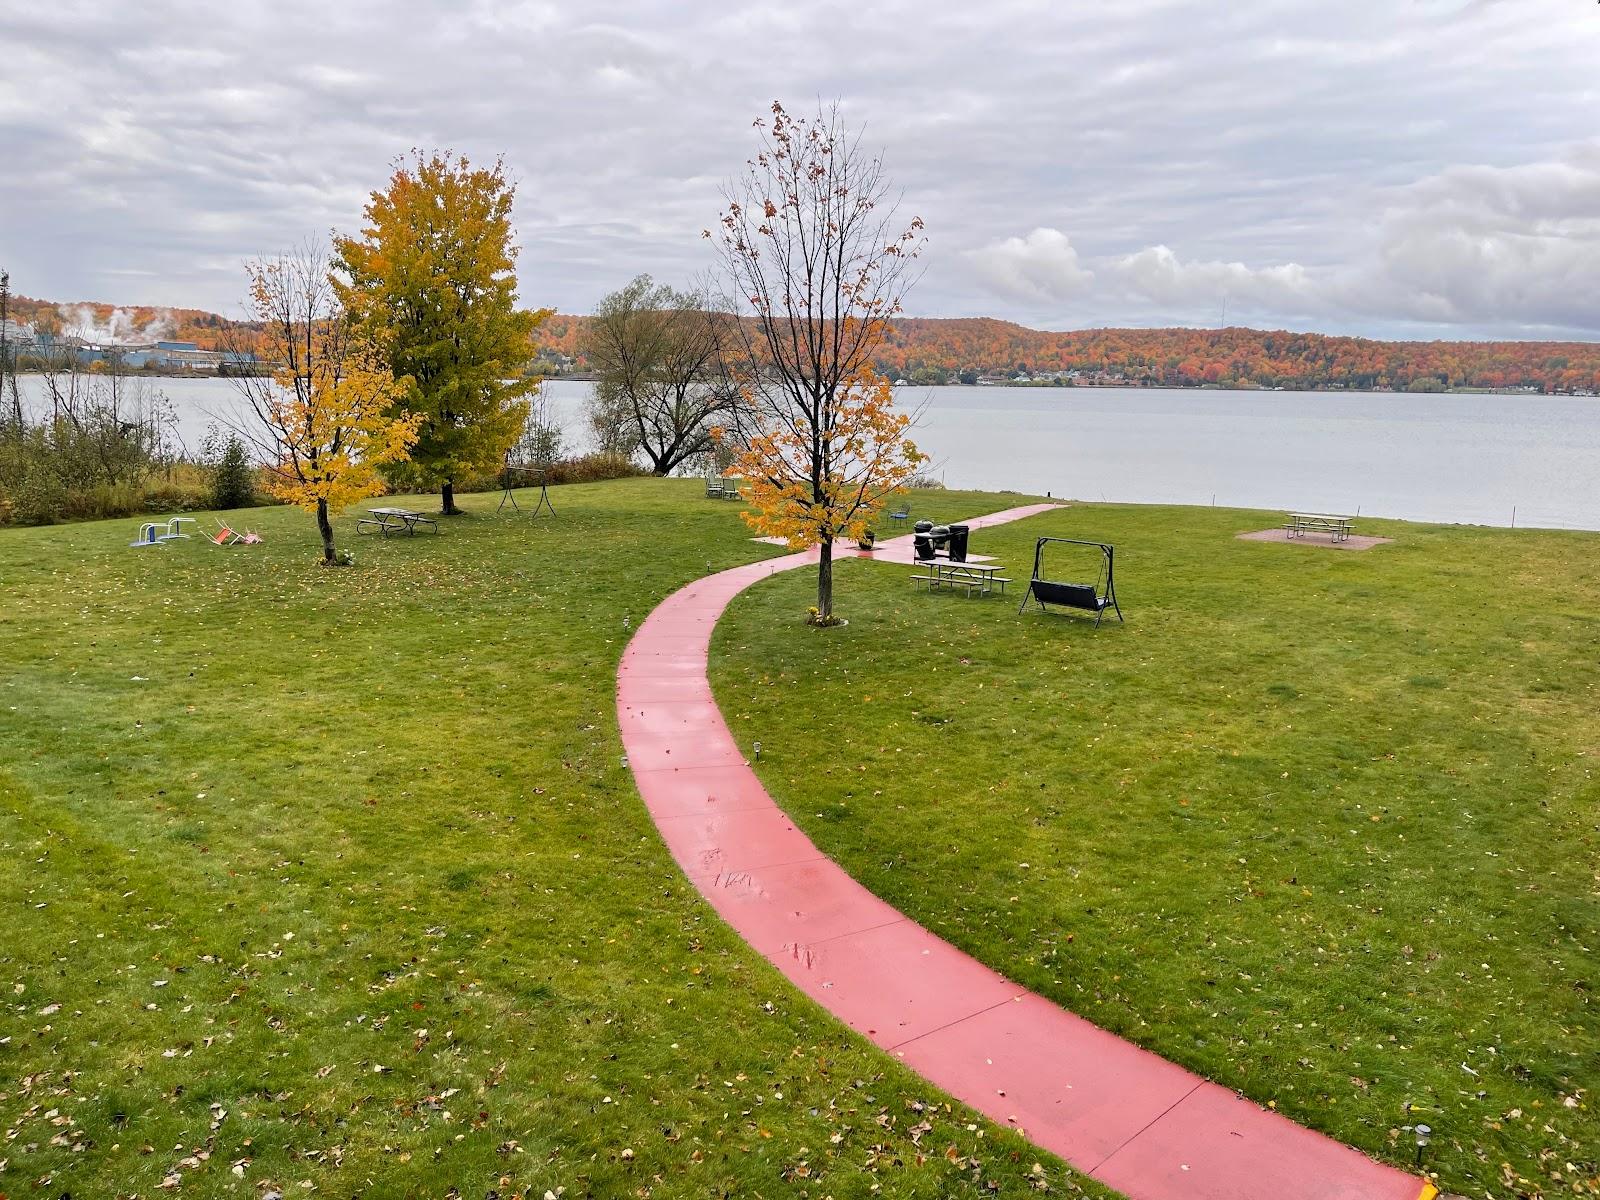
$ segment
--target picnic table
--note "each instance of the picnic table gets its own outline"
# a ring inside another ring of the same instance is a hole
[[[916,564],[923,572],[911,576],[914,587],[926,587],[930,592],[942,587],[965,589],[967,596],[992,594],[996,590],[1003,594],[1009,579],[1001,574],[1005,567],[995,562],[982,563],[942,560],[923,560]]]
[[[1305,513],[1289,513],[1284,528],[1290,538],[1301,536],[1308,532],[1324,532],[1330,534],[1333,542],[1343,542],[1350,536],[1353,517],[1345,515]]]
[[[423,514],[410,510],[393,507],[368,508],[369,516],[360,518],[357,523],[357,534],[369,531],[376,532],[385,538],[391,533],[405,532],[413,537],[418,525],[426,525],[437,535],[437,522]]]

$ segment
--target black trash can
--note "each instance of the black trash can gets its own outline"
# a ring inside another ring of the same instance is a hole
[[[917,561],[932,561],[935,555],[933,541],[930,532],[915,532],[914,536],[914,556]]]
[[[965,562],[967,558],[969,531],[969,526],[962,524],[949,525],[949,537],[947,550],[948,558],[954,562]]]

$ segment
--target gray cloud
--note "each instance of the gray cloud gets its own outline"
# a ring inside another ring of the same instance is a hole
[[[1600,141],[1579,146],[1558,160],[1511,167],[1454,167],[1414,184],[1375,194],[1368,213],[1374,234],[1340,261],[1315,267],[1296,262],[1251,265],[1238,261],[1185,259],[1165,244],[1085,262],[1064,231],[1041,228],[1022,238],[1002,238],[968,255],[977,275],[1002,294],[1028,303],[1042,299],[1075,304],[1097,302],[1126,308],[1146,304],[1162,311],[1219,312],[1226,303],[1240,319],[1248,315],[1336,326],[1371,319],[1447,327],[1496,328],[1509,333],[1594,333],[1600,330]]]
[[[1592,120],[1600,9],[1568,0],[1352,0],[1339,4],[1267,0],[1201,7],[1184,0],[1123,0],[1108,6],[1001,0],[988,3],[752,4],[375,0],[212,5],[70,0],[0,9],[0,257],[20,291],[60,298],[235,308],[243,259],[358,223],[364,198],[409,147],[450,146],[481,159],[503,153],[516,176],[525,300],[580,312],[637,271],[683,280],[709,264],[698,233],[716,218],[720,184],[754,149],[749,124],[777,96],[796,108],[837,96],[874,143],[932,236],[909,312],[940,315],[996,314],[1043,326],[1215,322],[1225,292],[1231,319],[1378,334],[1475,336],[1599,330],[1600,176]]]

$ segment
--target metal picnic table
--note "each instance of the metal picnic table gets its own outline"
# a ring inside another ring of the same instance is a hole
[[[1346,515],[1303,513],[1289,513],[1284,528],[1289,538],[1301,536],[1308,532],[1327,532],[1335,543],[1344,541],[1350,536],[1353,517]]]
[[[942,560],[922,560],[915,565],[925,570],[926,574],[915,574],[911,576],[914,586],[926,586],[931,592],[942,586],[953,588],[965,587],[967,595],[989,595],[997,589],[1002,593],[1010,580],[1002,574],[1004,567],[1000,564],[992,562],[983,563]]]
[[[369,516],[360,518],[357,523],[357,534],[365,532],[367,527],[385,537],[392,533],[405,532],[414,537],[417,525],[427,525],[437,534],[438,528],[435,520],[415,511],[393,507],[368,508]]]

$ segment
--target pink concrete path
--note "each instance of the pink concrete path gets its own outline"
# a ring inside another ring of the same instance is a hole
[[[1107,1032],[1012,983],[880,901],[819,851],[773,802],[751,770],[717,708],[706,676],[712,627],[734,595],[772,574],[816,562],[815,550],[731,569],[698,580],[669,597],[647,617],[622,655],[616,698],[623,741],[641,795],[677,863],[724,919],[814,1001],[936,1085],[1135,1200],[1420,1200],[1434,1195],[1431,1186],[1235,1095]],[[968,521],[977,529],[1038,514],[1056,506],[1032,504]],[[870,557],[909,562],[909,537],[884,542]]]

